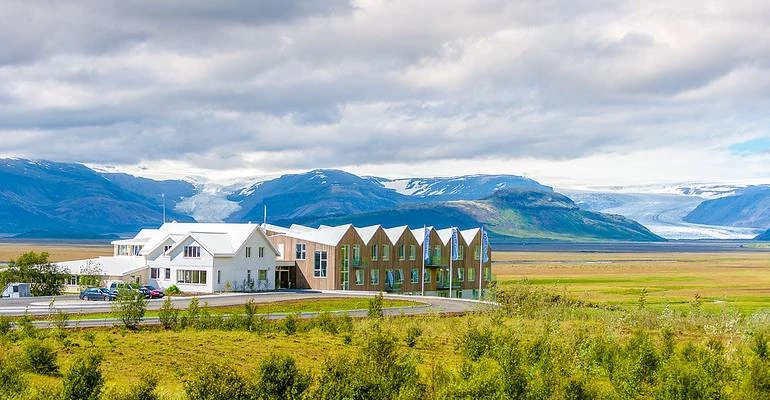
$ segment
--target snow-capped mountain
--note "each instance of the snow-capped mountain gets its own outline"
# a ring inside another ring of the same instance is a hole
[[[489,196],[499,189],[517,189],[539,191],[552,191],[551,187],[545,186],[533,180],[524,177],[512,175],[467,175],[469,176],[421,178],[388,179],[375,177],[369,178],[385,187],[403,195],[438,201],[463,200],[470,200],[481,199]]]

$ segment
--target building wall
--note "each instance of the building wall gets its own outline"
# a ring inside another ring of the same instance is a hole
[[[275,273],[276,257],[269,245],[256,230],[247,240],[243,246],[237,251],[234,257],[215,257],[213,268],[213,288],[216,292],[248,289],[258,291],[275,290]],[[266,270],[266,280],[259,280],[259,270]],[[254,283],[253,289],[248,284],[249,270],[251,279]],[[247,248],[251,248],[251,256],[246,258]],[[259,248],[263,248],[263,257],[259,257]]]
[[[335,262],[337,250],[335,246],[331,246],[297,239],[279,234],[274,236],[273,232],[269,232],[271,241],[277,247],[284,245],[284,255],[283,260],[288,261],[294,261],[296,264],[296,288],[327,290],[337,289],[337,271],[335,267]],[[316,251],[327,251],[327,277],[314,277],[314,256]],[[306,246],[306,258],[302,260],[296,258],[296,244],[304,243]]]
[[[188,237],[178,246],[170,251],[169,255],[161,255],[152,260],[148,259],[148,265],[150,269],[155,268],[159,268],[159,279],[151,279],[148,271],[148,279],[151,285],[165,289],[175,284],[182,292],[199,293],[212,293],[214,290],[213,282],[215,277],[213,272],[214,258],[207,250],[193,239]],[[178,270],[206,271],[206,284],[182,283],[178,282],[177,277]],[[184,257],[184,246],[201,246],[201,253],[199,258],[192,258]],[[166,279],[165,269],[170,269],[170,277]]]

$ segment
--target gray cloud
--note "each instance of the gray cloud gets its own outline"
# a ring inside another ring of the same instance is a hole
[[[222,170],[249,167],[260,170],[299,169],[357,164],[385,164],[415,160],[467,160],[531,158],[547,160],[567,160],[669,148],[723,149],[750,136],[769,135],[770,51],[770,5],[738,0],[701,7],[699,2],[531,1],[425,2],[391,1],[231,1],[213,3],[201,1],[154,1],[6,2],[0,10],[0,36],[10,39],[0,52],[0,140],[0,154],[96,163],[133,165],[155,160],[181,161],[200,168]]]

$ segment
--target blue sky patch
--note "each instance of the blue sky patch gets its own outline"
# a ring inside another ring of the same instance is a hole
[[[732,152],[741,155],[749,155],[770,152],[770,138],[766,137],[762,137],[731,145],[729,148]]]

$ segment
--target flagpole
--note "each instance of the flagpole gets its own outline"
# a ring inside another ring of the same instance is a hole
[[[425,279],[424,281],[425,275],[425,245],[426,247],[425,238],[425,232],[427,229],[425,225],[424,224],[423,239],[423,247],[421,256],[422,262],[422,266],[421,287],[421,295],[425,297]]]
[[[483,274],[483,254],[482,256],[483,248],[483,226],[480,227],[479,245],[480,249],[479,254],[480,267],[479,272],[480,270],[479,277],[479,300],[483,299],[482,298],[483,282],[484,277]]]
[[[453,242],[454,228],[451,228],[452,233],[450,237],[450,241],[449,264],[449,298],[453,298],[452,294],[453,272],[453,250],[454,244]]]

